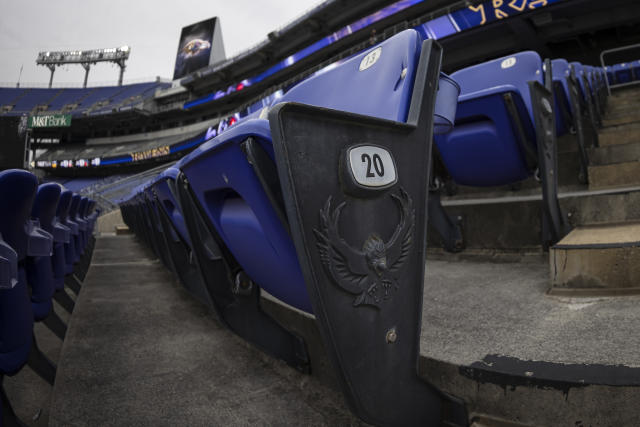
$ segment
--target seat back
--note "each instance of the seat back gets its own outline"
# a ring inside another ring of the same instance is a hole
[[[72,191],[64,189],[61,193],[57,211],[57,214],[59,221],[70,229],[70,236],[69,241],[65,243],[64,247],[65,253],[65,274],[69,274],[73,272],[73,264],[77,258],[76,249],[76,245],[78,233],[78,224],[72,219],[74,215],[71,214],[71,208],[73,203],[74,195]],[[77,200],[76,202],[76,210],[77,208]]]
[[[38,185],[37,178],[32,174],[23,170],[9,170],[0,173],[0,199],[2,202],[0,205],[0,232],[3,236],[4,240],[16,251],[19,261],[25,259],[27,255],[28,243],[28,238],[26,230],[26,224],[30,216],[33,203]]]
[[[632,81],[632,77],[631,68],[628,63],[619,63],[621,64],[616,64],[612,67],[614,75],[616,80],[616,84],[621,84],[628,83]]]
[[[70,190],[62,189],[61,187],[61,191],[56,213],[56,214],[60,222],[66,223],[68,217],[68,213],[70,208],[70,205],[73,194]]]
[[[611,85],[615,84],[615,80],[614,73],[612,67],[607,66],[606,68],[605,66],[607,80],[608,80],[609,85]]]
[[[584,81],[583,77],[585,74],[584,66],[578,62],[574,61],[569,64],[574,68],[575,72],[576,79],[578,80],[578,88],[581,93],[582,99],[587,100],[587,88]]]
[[[528,81],[537,81],[543,84],[542,61],[539,55],[533,51],[526,51],[478,64],[452,73],[451,77],[460,85],[461,90],[460,97],[464,98],[485,90],[502,86],[511,86],[522,99],[533,123],[533,111],[530,92],[528,85]]]
[[[301,82],[285,93],[279,102],[296,102],[403,122],[406,121],[415,75],[416,64],[419,59],[422,40],[416,31],[405,31],[370,49],[330,68],[324,72]]]
[[[38,219],[42,228],[46,231],[53,234],[57,210],[61,192],[61,187],[55,183],[46,183],[39,186],[33,205],[31,216]]]
[[[563,111],[570,114],[573,114],[570,98],[568,80],[570,76],[569,62],[564,59],[555,59],[551,61],[554,94],[554,98],[556,119],[556,131],[558,135],[564,135],[569,129],[570,125],[563,114]]]
[[[190,247],[191,243],[183,216],[178,201],[170,187],[175,184],[176,178],[180,170],[176,168],[169,168],[162,173],[160,178],[154,185],[155,191],[162,208],[163,208],[175,230],[183,241]]]
[[[31,296],[35,319],[40,320],[46,317],[51,309],[51,299],[56,287],[54,274],[55,268],[59,269],[62,264],[56,265],[61,262],[59,258],[64,249],[64,233],[60,234],[59,225],[55,216],[61,192],[60,185],[53,183],[39,185],[32,209],[31,216],[38,220],[43,230],[50,234],[53,241],[53,251],[50,255],[42,254],[38,257],[30,258],[27,263],[27,280],[32,289]]]
[[[527,178],[532,173],[537,157],[533,110],[528,81],[543,83],[542,62],[537,52],[527,51],[472,66],[458,71],[450,75],[461,87],[456,117],[456,125],[450,133],[436,137],[435,141],[444,165],[454,181],[462,185],[477,186],[490,186],[510,184]]]
[[[630,65],[632,72],[632,77],[634,81],[640,80],[640,60],[635,60],[630,63]]]

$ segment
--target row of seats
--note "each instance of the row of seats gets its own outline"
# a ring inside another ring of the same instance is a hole
[[[221,321],[240,336],[300,369],[307,363],[304,344],[296,334],[286,330],[260,309],[259,296],[262,290],[296,309],[309,313],[314,311],[297,255],[286,210],[268,114],[273,104],[241,120],[170,167],[134,189],[120,204],[124,221],[158,257],[192,295],[217,313]],[[523,52],[457,71],[450,76],[440,75],[433,120],[435,143],[444,173],[461,185],[490,186],[514,183],[530,177],[538,170],[543,183],[544,217],[552,231],[545,243],[554,243],[568,231],[557,200],[556,136],[582,126],[581,118],[594,108],[603,107],[604,70],[560,60],[543,62],[536,52]],[[414,30],[407,30],[334,67],[297,84],[276,101],[299,103],[399,122],[408,121],[423,40]],[[435,186],[429,200],[429,222],[443,236],[460,236],[452,229],[458,225],[445,214]],[[451,249],[460,249],[458,242],[453,242]],[[567,111],[557,112],[560,104]]]
[[[557,158],[556,137],[571,133],[577,133],[580,172],[579,181],[588,183],[588,159],[586,147],[589,143],[597,145],[597,129],[601,124],[601,112],[605,109],[607,93],[603,69],[561,59],[543,61],[536,52],[526,51],[455,71],[451,76],[461,87],[454,129],[449,133],[435,136],[437,154],[443,166],[437,169],[441,183],[450,180],[459,185],[478,187],[513,185],[534,175],[542,180],[545,229],[549,231],[543,238],[543,245],[549,246],[569,232],[557,200]],[[455,247],[454,242],[447,242],[447,236],[458,236],[459,232],[443,230],[443,240],[446,248]]]
[[[577,80],[581,109],[591,103],[596,108],[602,108],[600,101],[606,93],[601,69],[574,62],[570,64],[565,59],[556,59],[545,64],[536,52],[528,51],[483,63],[457,71],[450,76],[460,84],[461,89],[454,131],[436,138],[437,147],[448,171],[458,184],[473,186],[493,186],[510,184],[531,176],[537,164],[538,127],[536,123],[538,111],[533,94],[534,87],[530,81],[553,88],[553,105],[555,112],[555,127],[557,136],[568,133],[577,114],[576,107],[571,103],[570,82],[573,71]],[[552,72],[545,74],[545,68],[551,66]]]
[[[309,313],[313,311],[291,236],[277,173],[267,113],[272,104],[244,118],[216,137],[203,144],[176,164],[136,188],[120,204],[123,217],[128,226],[152,248],[164,264],[195,297],[216,311],[223,322],[238,334],[298,367],[305,363],[301,341],[262,312],[255,296],[262,290],[298,309]],[[416,71],[423,41],[415,31],[407,30],[382,43],[379,47],[383,53],[370,67],[361,71],[363,59],[373,51],[364,52],[325,72],[317,74],[293,87],[274,103],[295,102],[356,113],[399,122],[407,121]],[[451,128],[459,89],[451,79],[442,75],[434,114],[435,130],[441,132]]]
[[[70,315],[74,308],[74,299],[65,291],[65,285],[77,294],[86,273],[94,244],[92,234],[98,214],[94,201],[68,190],[56,183],[46,183],[39,185],[36,176],[26,170],[5,170],[0,173],[0,286],[0,377],[16,375],[26,363],[40,376],[52,385],[55,379],[56,367],[38,348],[33,330],[34,322],[42,322],[63,341],[66,333],[66,325],[55,312],[53,306],[54,299]],[[2,420],[8,425],[21,425],[11,406],[9,398],[2,388]]]
[[[127,85],[91,88],[0,88],[0,114],[9,115],[19,115],[31,113],[39,107],[51,112],[63,112],[77,116],[89,111],[96,114],[110,112],[115,108],[123,107],[141,102],[145,99],[154,96],[156,88],[166,88],[170,84],[155,82],[147,82]]]
[[[625,84],[640,80],[640,60],[636,60],[628,63],[620,63],[610,66],[605,67],[609,85]]]
[[[265,107],[203,144],[176,164],[136,188],[120,204],[124,220],[149,246],[194,296],[217,311],[223,319],[233,317],[226,312],[246,289],[259,288],[294,307],[310,313],[312,309],[289,230],[276,164]],[[545,197],[546,216],[553,232],[545,243],[554,243],[567,232],[557,199],[555,136],[569,132],[592,103],[601,108],[604,91],[604,70],[560,59],[543,62],[536,52],[521,53],[470,67],[441,78],[435,118],[435,145],[448,176],[461,185],[490,186],[509,184],[528,178],[540,169]],[[318,74],[296,85],[275,102],[297,102],[402,122],[406,121],[421,38],[409,29],[379,45],[385,53],[367,74],[362,72],[360,63],[369,52],[365,52],[326,72]],[[441,205],[429,206],[429,218],[447,217]],[[451,234],[446,224],[435,227],[443,235]],[[451,130],[447,119],[455,116],[455,126]],[[447,104],[445,93],[458,101]],[[402,80],[395,74],[398,69],[405,71]],[[577,94],[569,93],[574,86]]]

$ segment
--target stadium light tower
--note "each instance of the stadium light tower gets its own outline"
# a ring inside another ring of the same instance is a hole
[[[112,48],[77,51],[48,51],[39,53],[36,61],[37,65],[45,65],[51,72],[49,84],[49,88],[52,88],[53,77],[56,67],[67,64],[81,64],[85,71],[84,83],[83,88],[87,86],[88,77],[90,66],[99,62],[110,62],[114,63],[120,67],[120,71],[118,85],[122,85],[124,71],[126,67],[126,61],[129,57],[130,51],[130,47],[125,45],[117,48]]]

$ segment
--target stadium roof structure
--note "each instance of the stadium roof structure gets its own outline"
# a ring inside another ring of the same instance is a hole
[[[99,99],[99,92],[111,89],[94,88],[86,100],[82,96],[60,108],[60,101],[72,96],[70,88],[38,97],[35,89],[26,89],[29,93],[2,98],[9,89],[0,89],[0,115],[39,114],[70,110],[74,117],[72,126],[62,132],[58,129],[38,129],[33,132],[34,141],[58,139],[61,143],[58,149],[65,151],[66,144],[81,144],[88,139],[112,137],[129,138],[133,149],[139,133],[156,132],[207,121],[218,121],[223,127],[255,108],[261,108],[262,102],[326,67],[378,43],[407,28],[416,28],[424,32],[426,37],[437,39],[444,49],[443,70],[449,72],[495,57],[529,49],[534,50],[545,57],[562,57],[587,63],[597,63],[599,51],[623,44],[640,42],[640,5],[631,0],[613,0],[605,3],[593,0],[520,0],[508,2],[482,1],[421,0],[377,1],[363,3],[349,0],[339,2],[331,0],[321,4],[286,26],[269,34],[263,42],[233,58],[193,73],[180,80],[181,86],[158,83],[136,96],[112,95]],[[124,166],[132,163],[137,156],[116,164]],[[60,159],[70,159],[78,150],[74,149]],[[30,108],[26,99],[37,99]]]

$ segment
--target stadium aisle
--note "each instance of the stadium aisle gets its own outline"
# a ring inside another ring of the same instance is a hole
[[[60,357],[49,419],[51,425],[236,425],[265,424],[314,425],[359,425],[342,400],[342,395],[310,376],[301,374],[248,345],[223,328],[206,308],[193,300],[173,279],[169,273],[131,236],[104,236],[98,238],[92,264],[79,297]]]

